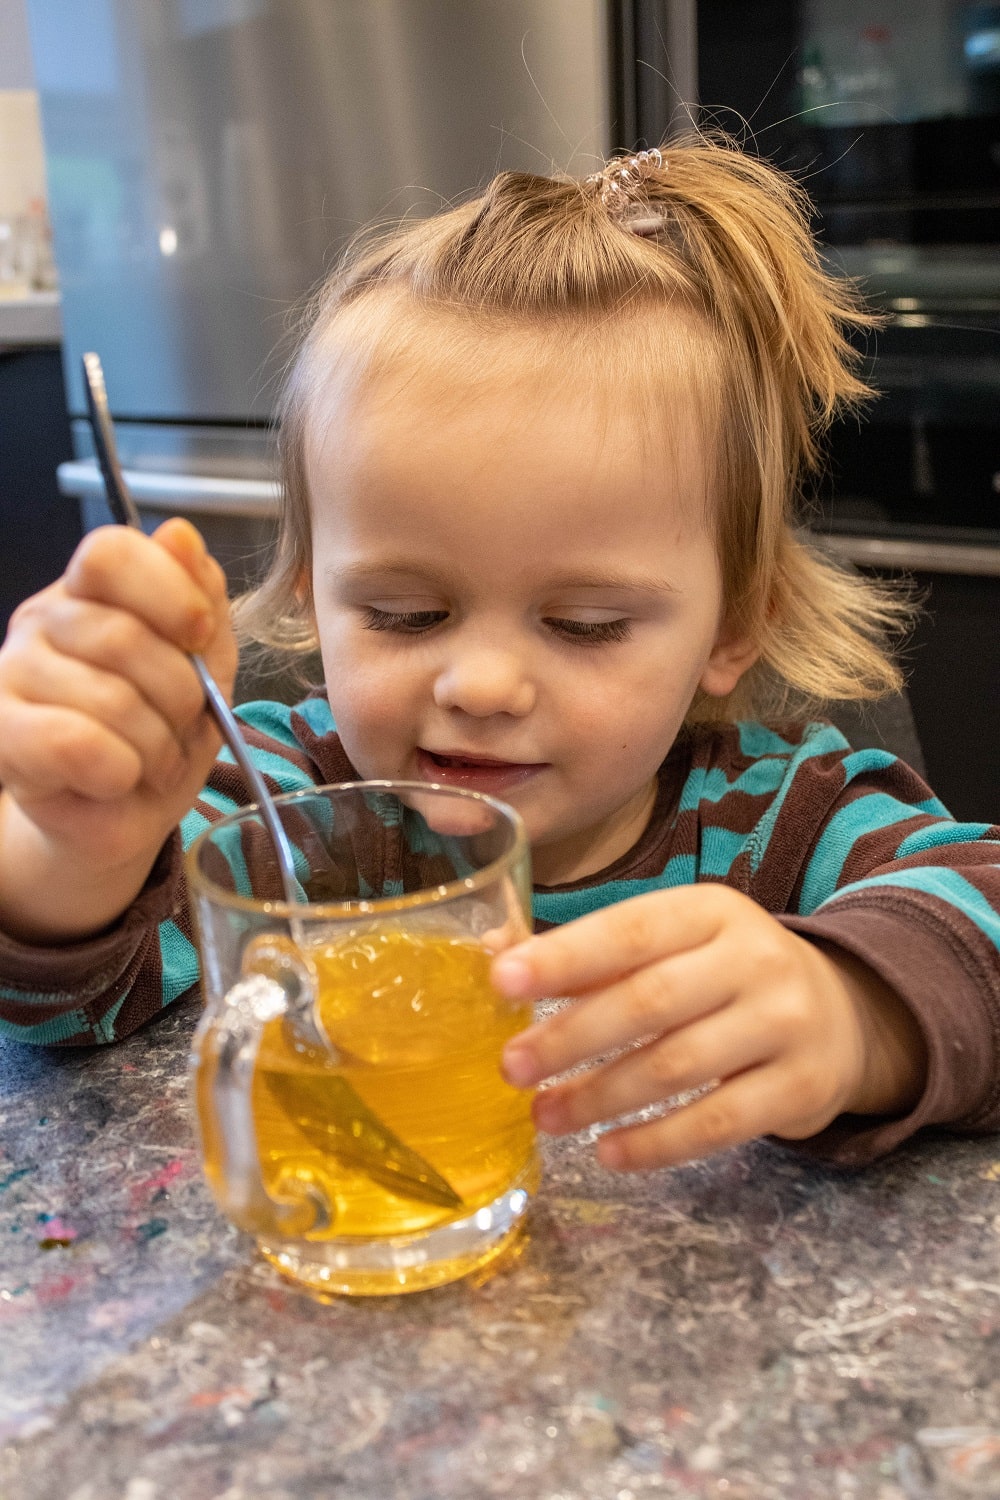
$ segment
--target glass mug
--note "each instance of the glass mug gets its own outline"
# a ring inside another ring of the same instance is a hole
[[[490,955],[530,934],[529,852],[522,823],[514,810],[487,795],[419,783],[363,782],[311,789],[276,799],[308,902],[292,906],[284,901],[268,835],[256,810],[248,807],[204,830],[186,852],[186,870],[199,945],[206,1007],[193,1041],[192,1080],[206,1176],[221,1212],[255,1238],[262,1253],[288,1277],[319,1292],[368,1295],[391,1294],[443,1284],[490,1264],[518,1237],[540,1176],[528,1091],[512,1088],[500,1076],[500,1051],[508,1038],[531,1022],[531,1006],[503,999],[488,982]]]

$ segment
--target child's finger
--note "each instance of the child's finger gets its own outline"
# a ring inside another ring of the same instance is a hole
[[[491,971],[494,985],[510,998],[536,999],[556,995],[572,995],[592,990],[667,956],[702,944],[714,937],[731,906],[726,898],[744,899],[720,886],[683,887],[634,897],[533,938],[497,957]]]
[[[200,532],[188,521],[181,517],[171,517],[160,525],[152,535],[152,539],[179,562],[217,605],[227,606],[227,584],[224,570],[208,551]]]
[[[49,606],[44,624],[44,635],[48,644],[78,666],[86,664],[95,669],[125,679],[179,732],[197,720],[204,707],[204,695],[187,654],[127,611],[63,595]]]
[[[754,1067],[719,1084],[706,1094],[653,1120],[616,1129],[602,1136],[596,1150],[602,1165],[614,1170],[649,1170],[693,1161],[763,1135],[779,1133],[788,1126],[783,1104],[783,1081],[776,1066]]]
[[[71,659],[54,650],[41,649],[33,654],[31,679],[21,682],[21,697],[27,706],[61,708],[96,721],[100,727],[122,740],[136,752],[140,762],[142,778],[155,788],[165,790],[172,788],[183,772],[185,762],[184,747],[170,722],[125,678],[96,668],[86,662]]]
[[[202,536],[191,523],[179,517],[171,517],[153,533],[153,540],[186,568],[205,591],[214,613],[216,628],[213,639],[206,641],[202,650],[212,675],[224,692],[231,691],[237,669],[238,653],[232,628],[227,580],[223,569],[207,550]]]
[[[774,1039],[762,1013],[746,1006],[738,1017],[727,1007],[666,1037],[658,1037],[639,1049],[633,1049],[602,1066],[547,1089],[535,1096],[535,1121],[541,1129],[554,1134],[568,1133],[664,1102],[682,1093],[743,1072],[768,1060],[774,1053]]]
[[[645,1039],[673,1031],[731,1001],[740,981],[727,964],[716,942],[701,947],[669,956],[581,999],[517,1034],[507,1043],[503,1055],[505,1076],[516,1086],[529,1087],[581,1063]]]
[[[101,725],[91,715],[59,706],[20,703],[13,704],[5,716],[3,749],[0,753],[0,775],[4,784],[20,796],[28,792],[33,798],[71,792],[90,799],[108,800],[122,796],[133,790],[142,778],[142,761],[139,752],[119,735]]]
[[[202,650],[218,628],[217,603],[170,550],[132,528],[113,526],[90,532],[74,553],[63,578],[69,594],[134,614],[157,633],[189,652]]]

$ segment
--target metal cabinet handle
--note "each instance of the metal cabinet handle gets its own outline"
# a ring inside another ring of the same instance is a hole
[[[1000,545],[937,541],[924,541],[913,539],[824,533],[817,539],[824,549],[856,565],[985,577],[1000,577]]]
[[[281,487],[274,481],[222,478],[175,472],[124,469],[124,479],[135,500],[146,508],[182,514],[186,512],[270,519],[279,515]],[[61,494],[78,498],[105,497],[104,482],[96,460],[66,461],[57,467],[57,482]]]

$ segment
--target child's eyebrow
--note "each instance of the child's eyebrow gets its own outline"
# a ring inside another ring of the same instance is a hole
[[[585,574],[568,573],[554,576],[546,581],[548,588],[571,591],[575,590],[614,591],[655,595],[678,592],[677,585],[665,579],[623,572],[612,571],[603,573]]]
[[[677,585],[664,578],[616,570],[603,572],[585,573],[569,572],[547,576],[544,580],[545,591],[613,591],[647,595],[675,594],[679,591]],[[386,559],[380,562],[356,562],[327,568],[327,576],[332,580],[348,584],[395,577],[438,582],[438,576],[434,570],[409,560]]]
[[[332,581],[349,584],[392,578],[418,579],[429,582],[440,581],[434,572],[408,559],[387,559],[380,561],[368,562],[362,561],[340,565],[331,565],[324,569],[325,576]]]

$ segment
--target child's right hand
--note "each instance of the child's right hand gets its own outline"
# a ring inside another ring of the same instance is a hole
[[[63,941],[98,930],[118,917],[140,890],[167,836],[192,804],[205,781],[221,741],[188,654],[199,651],[224,692],[231,693],[237,658],[222,570],[207,553],[199,533],[186,521],[172,518],[151,537],[122,526],[102,528],[85,537],[62,578],[20,606],[12,618],[0,662],[0,926],[29,941]]]

